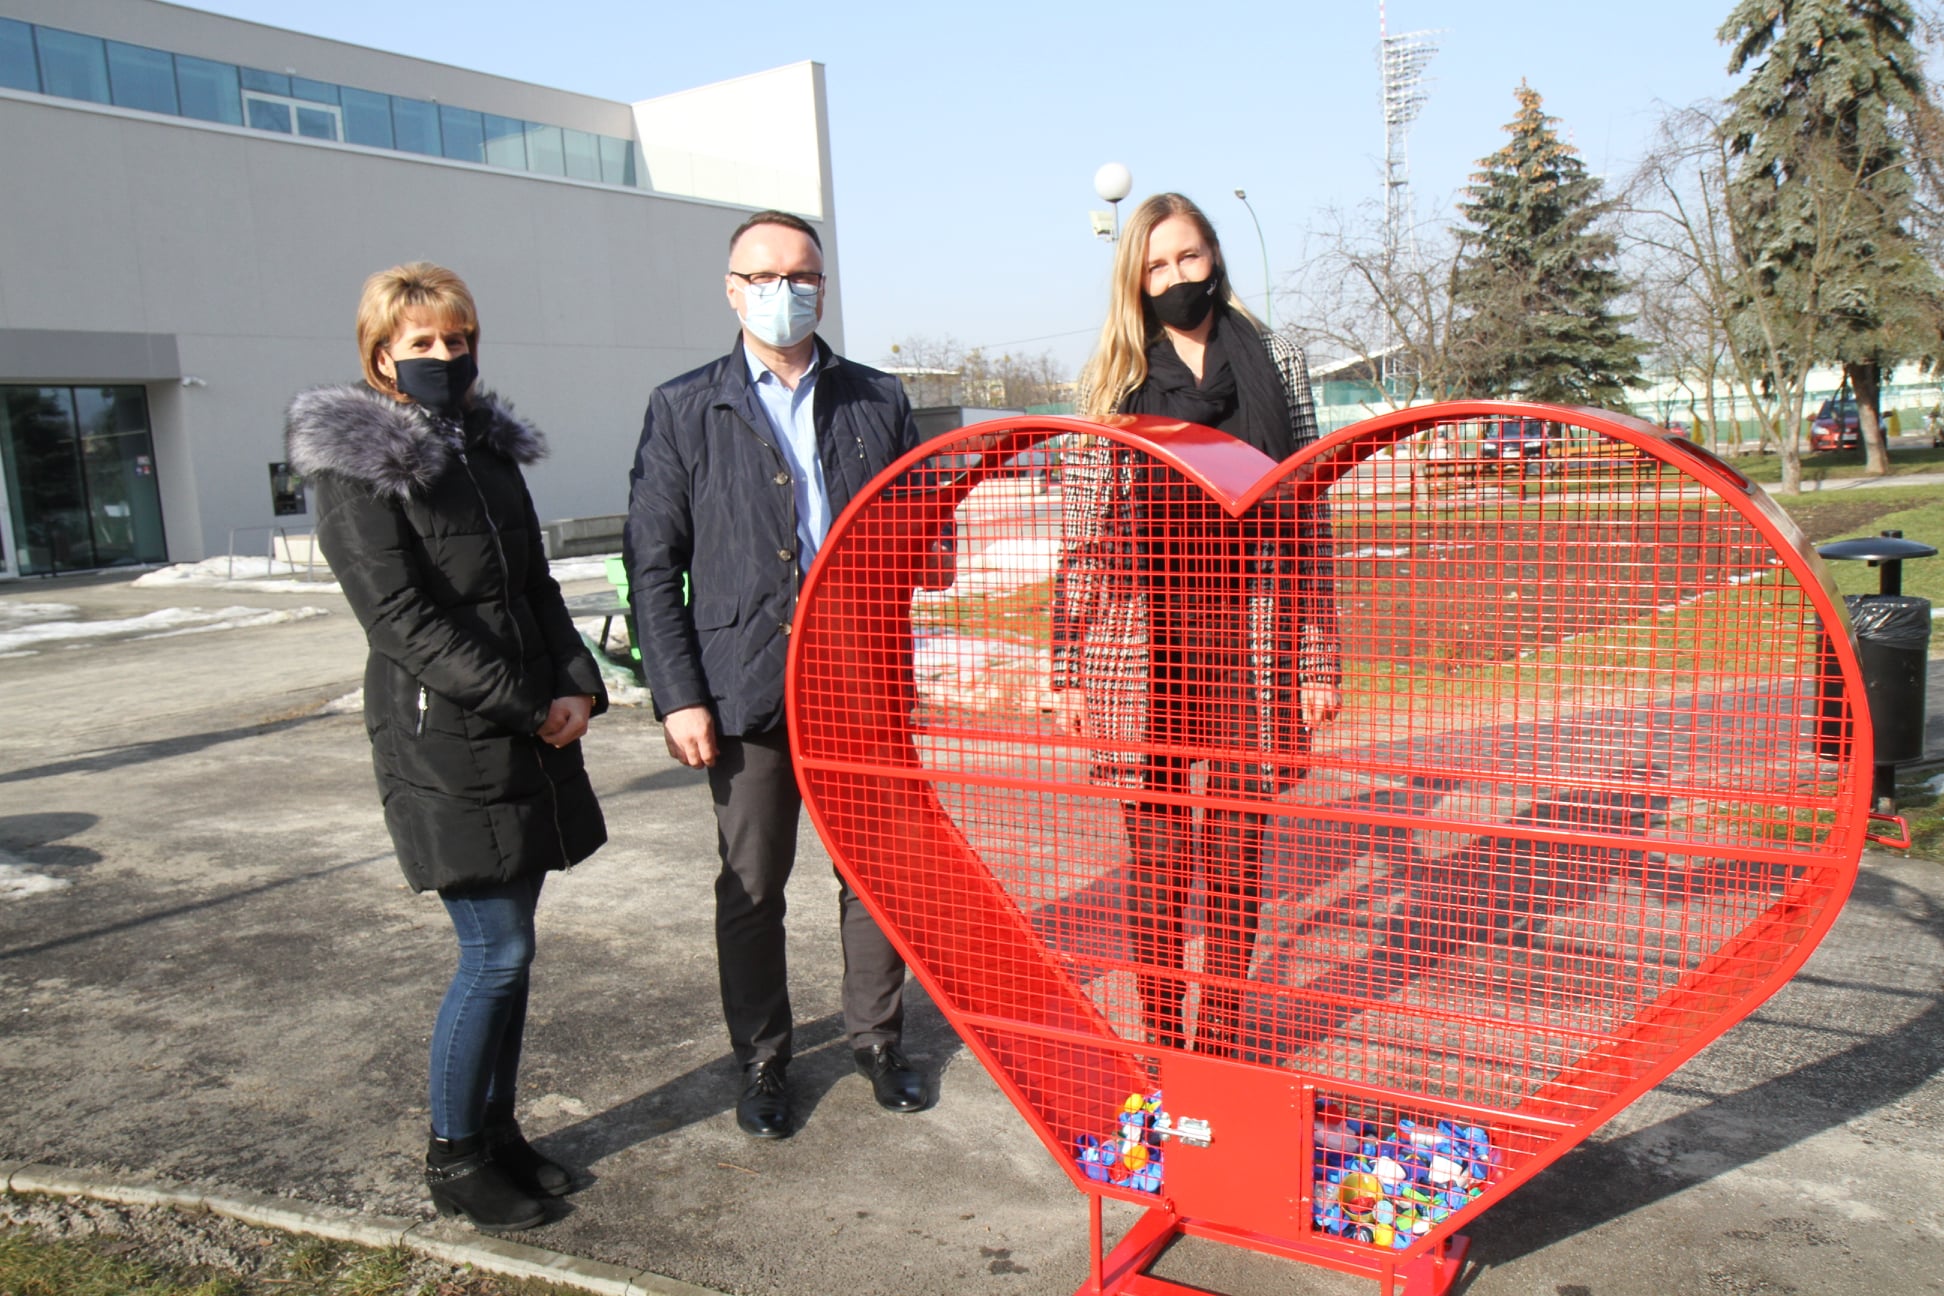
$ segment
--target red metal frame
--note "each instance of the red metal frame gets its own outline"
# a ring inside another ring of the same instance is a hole
[[[840,867],[951,1022],[1090,1201],[1095,1266],[1083,1293],[1183,1291],[1144,1271],[1172,1236],[1206,1236],[1436,1296],[1463,1268],[1463,1223],[1543,1169],[1775,992],[1806,960],[1847,897],[1869,826],[1870,734],[1846,613],[1814,551],[1772,500],[1702,448],[1628,416],[1518,402],[1457,402],[1399,411],[1340,430],[1279,465],[1220,432],[1156,419],[1005,418],[935,440],[882,475],[837,519],[803,588],[787,672],[793,751],[813,821]],[[1485,421],[1519,416],[1556,424],[1559,452],[1514,474],[1466,455]],[[1078,660],[1090,727],[1076,737],[1048,683]],[[1108,1196],[1148,1210],[1103,1260],[1099,1202]],[[1063,437],[1057,489],[1012,458]],[[1343,716],[1305,729],[1301,698],[1323,699],[1339,674]],[[1421,489],[1433,461],[1443,491]]]

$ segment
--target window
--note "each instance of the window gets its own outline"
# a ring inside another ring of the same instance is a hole
[[[600,178],[604,183],[634,187],[633,149],[631,141],[614,137],[600,136],[598,140],[600,151],[601,173]]]
[[[566,172],[562,128],[529,122],[526,126],[528,169],[536,173],[564,176]]]
[[[51,95],[100,103],[111,103],[103,43],[101,39],[44,27],[35,27],[43,91]]]
[[[477,163],[485,162],[482,115],[478,112],[441,105],[440,116],[444,157]]]
[[[255,129],[288,134],[293,134],[292,116],[289,101],[249,92],[243,95],[248,125]]]
[[[294,98],[308,101],[335,105],[339,103],[340,87],[334,84],[292,76],[289,94]]]
[[[343,86],[340,91],[346,140],[352,143],[387,149],[394,148],[390,96]]]
[[[442,154],[441,139],[437,106],[429,102],[397,96],[391,96],[396,149],[437,157]]]
[[[349,86],[135,45],[0,17],[0,88],[15,89],[317,140],[337,141],[618,186],[638,187],[633,141]]]
[[[172,57],[166,52],[111,41],[106,44],[107,61],[113,102],[118,106],[171,115],[179,114]]]
[[[34,92],[41,91],[34,49],[32,30],[28,24],[10,19],[0,19],[0,86]]]
[[[291,96],[291,82],[289,76],[246,67],[241,69],[242,86],[246,90],[252,90],[287,98]]]
[[[299,104],[294,106],[298,134],[306,138],[321,139],[335,141],[341,138],[339,109],[334,106],[309,107]]]
[[[243,122],[238,70],[235,66],[177,54],[174,61],[181,115],[198,119],[240,126]]]
[[[525,135],[526,125],[523,121],[484,113],[482,120],[484,138],[485,160],[491,165],[519,170],[527,169]]]
[[[599,181],[601,177],[597,137],[591,133],[572,129],[563,130],[567,176],[577,179]]]

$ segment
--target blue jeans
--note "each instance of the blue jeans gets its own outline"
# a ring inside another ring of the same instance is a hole
[[[495,1116],[511,1117],[528,1003],[529,971],[535,952],[534,917],[545,874],[538,872],[510,883],[440,894],[458,938],[459,963],[438,1011],[431,1042],[429,1080],[432,1133],[447,1139],[467,1138],[482,1132],[489,1109]]]

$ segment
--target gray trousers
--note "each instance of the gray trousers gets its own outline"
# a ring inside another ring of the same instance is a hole
[[[784,726],[759,735],[720,738],[718,760],[709,772],[723,866],[716,883],[716,929],[721,996],[732,1047],[739,1066],[792,1057],[792,1013],[788,992],[785,944],[786,886],[794,864],[801,800]],[[841,884],[839,900],[840,933],[844,959],[842,1003],[847,1033],[853,1049],[900,1041],[905,964],[848,884]]]

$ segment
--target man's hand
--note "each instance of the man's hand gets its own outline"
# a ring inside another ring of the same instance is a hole
[[[1084,689],[1055,690],[1052,695],[1055,722],[1060,730],[1071,735],[1081,735],[1084,731],[1087,712]]]
[[[712,713],[706,706],[697,705],[673,711],[664,717],[664,736],[667,749],[671,756],[685,765],[694,768],[713,766],[718,756],[717,738]]]
[[[590,698],[584,695],[555,698],[550,705],[548,716],[537,734],[540,740],[559,749],[581,738],[587,731],[592,705]]]

